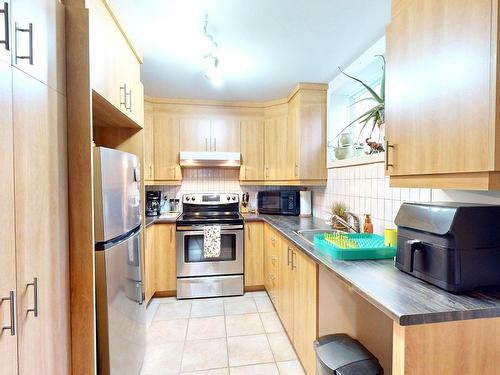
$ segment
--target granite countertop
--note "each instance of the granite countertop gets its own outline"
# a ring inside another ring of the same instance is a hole
[[[299,237],[294,231],[302,229],[325,229],[329,227],[321,219],[251,214],[244,214],[245,221],[263,221],[269,224],[312,259],[335,274],[350,286],[359,294],[399,324],[404,326],[471,319],[500,317],[500,288],[483,291],[477,291],[465,294],[452,294],[400,271],[394,267],[393,260],[338,261],[316,250],[313,245]]]
[[[176,213],[175,215],[170,215],[166,217],[158,216],[146,216],[145,221],[145,228],[146,228],[155,223],[175,223],[177,219],[180,215],[180,213]]]

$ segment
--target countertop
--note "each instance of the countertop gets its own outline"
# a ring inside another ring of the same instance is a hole
[[[471,319],[500,317],[500,288],[473,292],[465,294],[452,294],[400,271],[394,267],[393,260],[338,261],[316,250],[313,245],[299,237],[294,231],[302,229],[325,229],[329,227],[321,219],[251,214],[244,214],[245,221],[263,221],[269,224],[312,259],[332,272],[350,286],[363,297],[399,324],[404,326]]]
[[[177,219],[180,215],[180,213],[176,213],[178,214],[171,216],[164,218],[166,217],[156,216],[146,216],[145,222],[145,226],[146,228],[155,223],[175,223]]]

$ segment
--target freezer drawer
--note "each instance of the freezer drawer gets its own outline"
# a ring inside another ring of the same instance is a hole
[[[212,297],[227,296],[234,296],[243,295],[244,282],[243,281],[243,275],[233,275],[229,276],[202,277],[184,278],[177,278],[177,299]]]

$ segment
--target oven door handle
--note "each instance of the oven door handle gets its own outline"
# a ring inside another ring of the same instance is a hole
[[[177,226],[177,231],[189,231],[194,232],[194,231],[202,233],[205,226]],[[224,233],[225,231],[232,230],[243,230],[243,225],[225,225],[221,226],[221,233]]]

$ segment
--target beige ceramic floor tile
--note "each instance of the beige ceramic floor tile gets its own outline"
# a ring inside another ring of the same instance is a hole
[[[270,299],[266,296],[261,296],[263,297],[255,297],[254,299],[256,303],[258,311],[261,312],[270,312],[274,311],[274,308],[272,304]]]
[[[222,338],[226,337],[225,321],[224,316],[214,316],[216,317],[193,318],[189,319],[189,322],[187,336],[186,340],[212,339],[213,338]]]
[[[200,340],[186,341],[183,355],[182,356],[182,363],[181,370],[184,372],[205,370],[223,368],[228,367],[227,347],[225,338],[220,338],[218,339]]]
[[[257,308],[255,302],[253,298],[241,297],[230,297],[224,299],[224,303],[225,315],[247,314],[252,313],[257,313]]]
[[[276,361],[284,361],[293,360],[297,359],[295,352],[286,334],[284,333],[272,333],[267,335],[268,337],[272,352]]]
[[[181,361],[184,342],[174,343],[165,342],[160,345],[157,345],[153,347],[148,346],[147,348],[143,366],[141,371],[141,375],[175,374],[179,373],[181,366]]]
[[[177,319],[173,320],[157,320],[152,323],[147,332],[147,339],[148,345],[160,345],[164,342],[169,342],[184,341],[186,338],[186,332],[188,324],[188,319]]]
[[[250,366],[234,367],[230,368],[230,374],[233,375],[279,375],[279,371],[275,363],[267,363],[269,364],[248,365]]]
[[[154,320],[169,320],[185,318],[189,318],[191,306],[191,301],[177,301],[174,303],[161,303],[158,308]]]
[[[208,370],[204,371],[188,372],[184,372],[180,374],[182,375],[229,375],[229,369],[227,368],[221,368],[223,369]]]
[[[192,301],[191,317],[203,317],[216,316],[220,316],[224,315],[223,300],[222,298],[218,299],[204,299],[196,300]]]
[[[258,297],[267,296],[267,292],[263,291],[257,291],[253,292],[247,292],[243,295],[246,297]]]
[[[277,314],[273,311],[273,312],[262,313],[260,314],[263,325],[266,332],[267,333],[273,333],[284,332],[284,329],[279,318]]]
[[[264,333],[264,328],[261,321],[259,314],[255,313],[256,314],[250,314],[232,315],[226,316],[226,328],[228,336],[238,336],[259,334]]]
[[[266,335],[253,335],[251,336],[246,336],[230,337],[227,339],[228,343],[229,363],[231,367],[263,363],[273,362],[274,360]]]
[[[298,360],[293,360],[295,361],[278,362],[277,364],[279,371],[280,375],[305,375],[305,373],[301,365]]]

